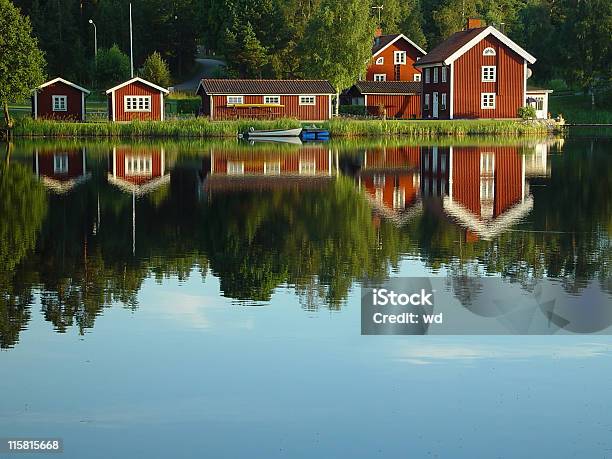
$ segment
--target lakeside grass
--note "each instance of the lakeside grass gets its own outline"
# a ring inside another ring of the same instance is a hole
[[[591,97],[587,94],[575,94],[555,96],[553,92],[549,98],[549,110],[554,117],[562,114],[567,122],[573,124],[612,124],[612,91],[598,94],[596,98],[596,104],[594,110],[591,104]]]
[[[264,129],[285,129],[299,127],[305,124],[293,119],[264,120],[212,121],[203,118],[179,120],[155,121],[135,121],[127,123],[98,122],[77,123],[46,120],[34,120],[26,117],[17,121],[13,134],[18,137],[33,138],[41,137],[68,138],[178,138],[235,138],[238,132],[246,132],[252,127],[257,130]],[[551,126],[543,122],[512,120],[448,120],[444,121],[406,120],[370,120],[336,119],[328,122],[318,123],[319,127],[328,128],[332,137],[343,138],[372,137],[400,137],[427,138],[442,136],[514,136],[545,135],[551,132]]]

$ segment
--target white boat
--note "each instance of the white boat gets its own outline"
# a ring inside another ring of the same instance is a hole
[[[274,136],[270,137],[249,137],[248,141],[252,144],[259,143],[282,143],[296,145],[302,145],[302,141],[301,141],[300,137],[289,137]]]
[[[245,135],[250,138],[263,137],[299,137],[302,131],[302,128],[288,129],[261,130],[254,130],[252,127]]]

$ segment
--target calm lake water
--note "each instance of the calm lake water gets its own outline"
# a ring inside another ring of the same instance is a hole
[[[564,139],[523,140],[461,139],[428,142],[370,141],[293,145],[216,142],[15,142],[5,162],[6,145],[0,145],[0,387],[0,437],[62,437],[67,457],[234,457],[611,457],[612,301],[612,137],[574,130]],[[451,281],[471,276],[493,276],[527,289],[534,279],[551,278],[573,299],[592,291],[607,299],[596,320],[576,330],[555,322],[548,336],[360,336],[360,287],[363,282],[400,276],[437,276]]]

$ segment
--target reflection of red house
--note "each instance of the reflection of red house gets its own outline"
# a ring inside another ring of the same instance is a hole
[[[122,146],[114,148],[110,159],[108,179],[109,183],[117,186],[125,191],[139,195],[145,194],[170,181],[170,176],[165,169],[165,152],[163,147],[144,147]]]
[[[515,224],[531,210],[533,203],[525,177],[525,160],[518,147],[455,147],[450,149],[448,194],[442,199],[445,212],[467,229],[471,238],[491,239]]]
[[[56,78],[41,85],[33,91],[32,100],[32,114],[34,119],[52,119],[70,121],[85,121],[85,98],[91,93],[88,90],[61,78]]]
[[[33,164],[34,173],[38,176],[46,187],[55,192],[61,194],[69,191],[79,184],[89,179],[90,175],[86,170],[86,154],[84,148],[73,148],[60,151],[56,149],[52,150],[46,150],[37,148],[34,153]]]
[[[358,187],[365,189],[366,195],[376,212],[387,218],[400,224],[405,222],[413,215],[421,210],[420,197],[419,147],[391,147],[387,148],[377,148],[365,151],[363,157],[362,166],[358,174]]]
[[[280,151],[276,152],[256,150],[252,152],[218,149],[211,149],[210,156],[203,160],[203,172],[206,177],[205,182],[206,191],[219,190],[295,188],[318,186],[332,177],[332,170],[333,160],[331,151],[327,147],[321,146],[304,146],[296,150]]]

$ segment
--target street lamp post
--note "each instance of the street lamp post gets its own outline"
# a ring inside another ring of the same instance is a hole
[[[96,25],[92,19],[91,20],[90,18],[89,23],[93,25],[94,29],[94,40],[95,56],[97,59],[97,29]]]

